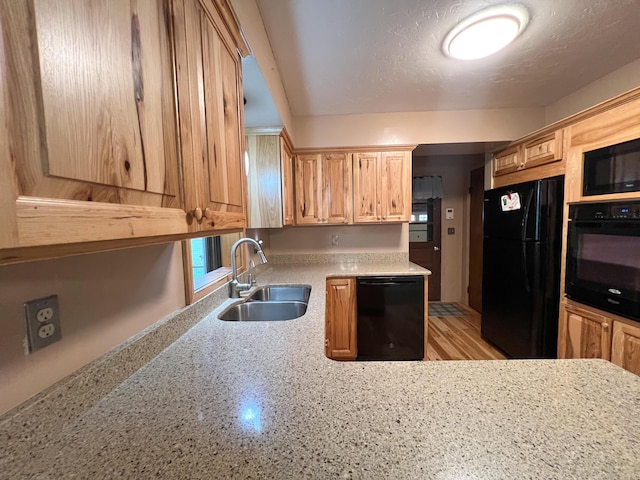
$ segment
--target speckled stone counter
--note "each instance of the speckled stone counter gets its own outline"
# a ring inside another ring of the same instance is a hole
[[[136,347],[143,354],[155,331],[148,332],[117,355],[110,356],[0,419],[0,478],[170,478],[209,479],[217,478],[500,479],[636,479],[640,477],[640,378],[603,360],[434,362],[335,362],[324,357],[324,282],[328,274],[407,274],[411,263],[381,265],[273,265],[258,277],[260,283],[309,283],[313,288],[307,313],[298,319],[281,322],[222,322],[216,316],[233,301],[227,300],[168,343],[166,348],[132,372],[121,373],[136,357],[126,350]]]

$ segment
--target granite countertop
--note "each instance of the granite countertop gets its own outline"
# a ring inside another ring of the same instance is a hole
[[[222,322],[216,316],[233,301],[227,300],[215,307],[194,306],[173,322],[145,333],[132,343],[0,419],[0,478],[290,478],[568,479],[640,478],[640,378],[603,360],[454,361],[448,362],[335,362],[324,357],[324,282],[328,274],[406,274],[413,265],[408,263],[393,265],[273,265],[258,276],[259,283],[305,283],[313,285],[307,314],[297,319],[281,322]],[[145,353],[164,336],[172,337],[159,352]],[[192,327],[171,335],[166,332],[179,324],[188,325]]]

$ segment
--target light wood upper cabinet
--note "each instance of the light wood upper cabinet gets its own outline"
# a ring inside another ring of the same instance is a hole
[[[563,129],[558,129],[544,135],[525,140],[494,155],[493,164],[494,187],[502,186],[565,174],[565,164],[563,156]]]
[[[381,190],[380,152],[369,152],[367,153],[356,153],[353,158],[354,184],[354,223],[373,223],[381,220]]]
[[[249,215],[248,228],[277,228],[293,224],[294,209],[293,182],[293,157],[287,135],[281,128],[252,128],[247,130],[246,141],[246,147],[249,160],[249,165],[247,174],[248,182]]]
[[[54,1],[11,1],[0,4],[3,33],[1,74],[3,96],[0,122],[3,126],[0,174],[3,179],[0,197],[3,213],[0,223],[0,249],[135,238],[186,233],[187,226],[180,199],[178,152],[171,47],[171,26],[165,20],[170,14],[168,2],[117,0],[90,2],[75,0]]]
[[[297,155],[295,161],[296,225],[315,224],[345,224],[352,223],[352,178],[351,153],[315,153]]]
[[[381,152],[381,211],[382,221],[391,222],[409,222],[411,213],[411,172],[412,168],[411,163],[411,152]]]
[[[351,154],[344,153],[321,154],[322,160],[323,192],[322,191],[323,213],[323,223],[337,224],[341,223],[344,224],[353,223],[352,206],[352,167]]]
[[[629,324],[618,321],[614,321],[611,355],[611,361],[615,364],[640,376],[640,324],[634,325]]]
[[[314,224],[322,223],[322,166],[320,154],[306,154],[304,155],[297,155],[295,159],[295,181],[296,209],[295,216],[297,225]]]
[[[325,353],[327,357],[338,360],[355,360],[357,356],[357,329],[356,290],[355,277],[349,278],[331,278],[326,281],[325,343]]]
[[[522,155],[520,146],[514,146],[496,154],[493,161],[494,169],[494,176],[510,173],[517,171],[523,163],[521,159]]]
[[[245,227],[245,193],[243,173],[244,140],[242,118],[242,103],[241,66],[239,52],[229,32],[222,27],[223,21],[221,15],[210,0],[174,0],[175,41],[180,122],[183,160],[185,207],[190,214],[190,231],[204,231]]]
[[[354,173],[354,223],[393,222],[409,222],[411,212],[411,152],[402,151],[400,152],[377,152],[355,153],[353,157]]]
[[[287,135],[284,130],[280,137],[280,149],[281,157],[282,179],[283,220],[283,225],[288,226],[294,225],[295,221],[294,179],[293,169],[294,161],[293,149]]]
[[[563,151],[562,147],[563,135],[563,131],[560,129],[545,136],[535,139],[524,144],[522,150],[523,163],[522,168],[531,168],[549,163],[555,162],[561,160]]]
[[[611,320],[604,316],[586,309],[566,304],[561,306],[561,312],[559,325],[558,358],[599,358],[610,360],[611,356]]]
[[[237,229],[244,226],[245,193],[241,154],[244,150],[242,130],[240,36],[229,6],[222,0],[135,1],[131,0],[23,0],[0,3],[3,30],[0,60],[0,129],[0,204],[5,212],[0,220],[0,263],[5,263],[185,238],[196,231]]]

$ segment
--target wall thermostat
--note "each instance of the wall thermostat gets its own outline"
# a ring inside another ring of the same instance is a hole
[[[445,212],[445,218],[448,220],[453,220],[454,218],[454,208],[446,208]]]

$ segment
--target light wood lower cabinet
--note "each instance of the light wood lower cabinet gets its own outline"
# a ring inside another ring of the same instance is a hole
[[[573,304],[562,304],[559,326],[558,351],[558,358],[598,358],[609,360],[627,370],[640,375],[640,323],[616,317],[610,317],[599,311],[585,306],[577,306]]]
[[[558,358],[599,358],[610,360],[611,332],[611,320],[604,316],[585,309],[576,307],[572,305],[563,305],[559,325]]]
[[[327,357],[337,360],[355,360],[357,356],[357,336],[356,286],[356,278],[335,278],[327,279],[326,284],[325,339],[325,353]]]
[[[613,332],[611,356],[611,361],[615,364],[640,376],[640,324],[637,326],[615,321],[613,327]]]

